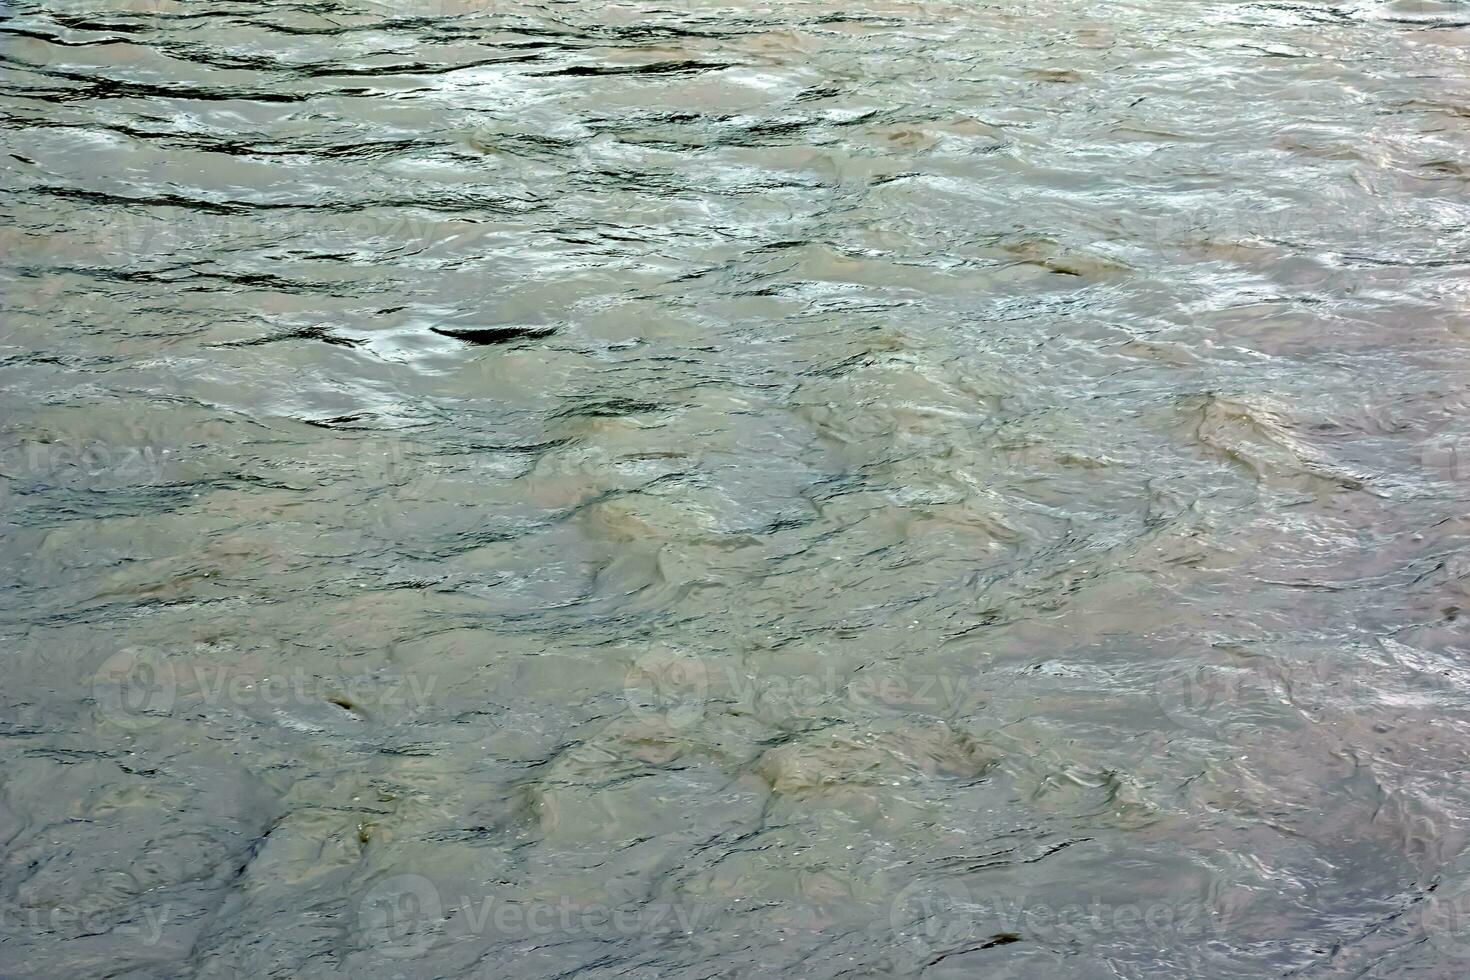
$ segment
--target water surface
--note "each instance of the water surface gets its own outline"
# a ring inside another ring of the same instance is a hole
[[[1060,978],[1461,977],[1470,967],[1468,598],[1470,527],[1470,7],[1453,2],[631,2],[6,0],[0,66],[4,227],[0,286],[0,974],[7,977]]]

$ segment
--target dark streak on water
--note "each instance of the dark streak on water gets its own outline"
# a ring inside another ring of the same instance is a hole
[[[1470,15],[1457,2],[649,3],[6,1],[0,26],[4,255],[0,267],[0,571],[0,975],[7,977],[928,977],[1053,978],[1461,977],[1470,972],[1468,820],[1470,367]]]

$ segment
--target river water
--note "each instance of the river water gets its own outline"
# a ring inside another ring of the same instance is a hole
[[[151,978],[1058,978],[1461,977],[1470,972],[1470,641],[1464,623],[1470,584],[1470,6],[1452,2],[686,2],[6,0],[3,7],[0,328],[0,976]]]

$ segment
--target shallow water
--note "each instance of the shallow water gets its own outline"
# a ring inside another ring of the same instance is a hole
[[[1052,978],[1463,977],[1470,968],[1470,662],[1470,510],[1470,6],[1454,2],[627,3],[7,1],[3,9],[4,257],[0,264],[0,651],[0,975],[7,977],[925,977]]]

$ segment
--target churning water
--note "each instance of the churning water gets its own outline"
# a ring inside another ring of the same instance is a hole
[[[1470,973],[1470,633],[1470,7],[1458,2],[1148,2],[297,0],[5,0],[0,68],[5,223],[0,288],[0,976],[23,978],[1061,978],[1459,977]]]

